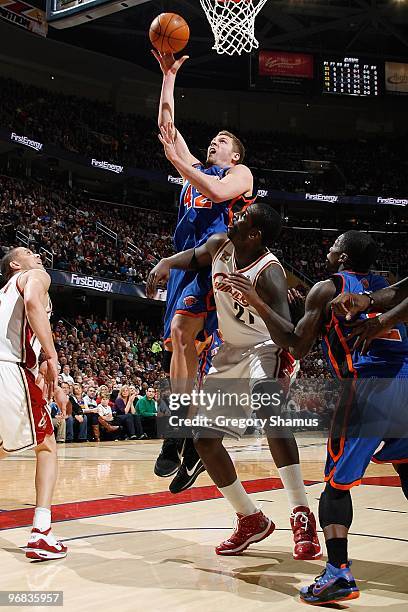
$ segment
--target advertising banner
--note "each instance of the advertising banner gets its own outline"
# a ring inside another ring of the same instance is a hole
[[[259,75],[273,77],[277,76],[313,79],[314,75],[313,56],[308,54],[283,52],[279,51],[260,51],[259,56]]]

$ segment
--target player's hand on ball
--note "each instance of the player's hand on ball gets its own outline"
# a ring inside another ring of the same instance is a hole
[[[381,315],[361,321],[360,320],[350,324],[347,326],[353,329],[352,333],[348,337],[348,339],[356,338],[352,350],[361,349],[361,353],[365,356],[371,343],[374,339],[384,335],[384,332],[388,329],[382,320]]]
[[[176,75],[182,64],[190,57],[186,55],[176,60],[173,54],[162,54],[158,51],[152,48],[151,52],[158,62],[164,75],[172,74]]]
[[[333,300],[330,305],[335,315],[340,316],[345,316],[346,320],[351,320],[355,315],[368,309],[370,304],[370,300],[368,296],[364,294],[342,293]]]
[[[166,259],[162,259],[152,270],[149,275],[147,279],[146,288],[146,293],[147,297],[153,299],[156,293],[158,285],[167,282],[170,272],[170,267],[168,262]]]
[[[227,279],[233,288],[241,292],[242,295],[249,304],[255,306],[260,299],[257,293],[255,288],[250,280],[240,273],[236,272],[237,273],[232,273],[227,276]]]
[[[164,126],[160,126],[161,133],[158,135],[159,139],[163,146],[166,157],[170,162],[174,163],[178,160],[178,155],[176,150],[175,141],[176,130],[175,130],[173,122],[169,122]]]

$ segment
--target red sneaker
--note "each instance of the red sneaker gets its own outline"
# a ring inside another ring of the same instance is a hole
[[[245,516],[241,514],[237,513],[237,524],[234,532],[228,540],[224,541],[218,546],[215,549],[217,555],[237,555],[243,552],[250,544],[262,541],[274,531],[275,527],[274,523],[260,511],[253,514]]]
[[[293,555],[294,559],[303,560],[313,560],[322,558],[322,550],[318,538],[316,528],[316,521],[313,513],[306,506],[299,506],[293,509],[290,519],[291,527],[293,532],[294,542],[294,551]]]
[[[26,557],[35,560],[44,560],[59,559],[65,557],[67,554],[67,547],[59,541],[57,541],[51,533],[51,528],[44,532],[43,532],[33,527],[29,541],[26,548]]]

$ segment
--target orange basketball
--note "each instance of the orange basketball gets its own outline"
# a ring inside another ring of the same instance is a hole
[[[174,13],[162,13],[155,18],[150,26],[149,35],[152,45],[162,54],[176,53],[184,49],[189,39],[190,32],[187,22],[180,16]]]

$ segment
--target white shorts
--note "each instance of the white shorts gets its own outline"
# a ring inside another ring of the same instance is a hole
[[[226,343],[221,346],[213,359],[211,368],[204,382],[203,389],[204,394],[209,392],[214,398],[218,392],[220,401],[214,403],[209,410],[208,402],[199,405],[197,416],[202,418],[202,427],[223,432],[236,438],[240,438],[244,434],[247,427],[245,420],[250,418],[255,410],[261,407],[254,401],[246,401],[247,398],[254,398],[258,391],[254,388],[256,383],[264,381],[280,381],[274,388],[282,390],[280,401],[284,401],[291,382],[295,378],[300,364],[286,351],[279,348],[271,340],[251,347],[239,347]],[[236,404],[232,398],[230,403],[230,393],[235,399],[237,393],[240,401]]]
[[[40,389],[35,383],[34,375],[28,370],[15,363],[9,362],[0,362],[0,395],[1,399],[0,414],[0,446],[6,453],[16,453],[33,448],[42,443],[46,435],[53,435],[53,429],[51,417]]]

